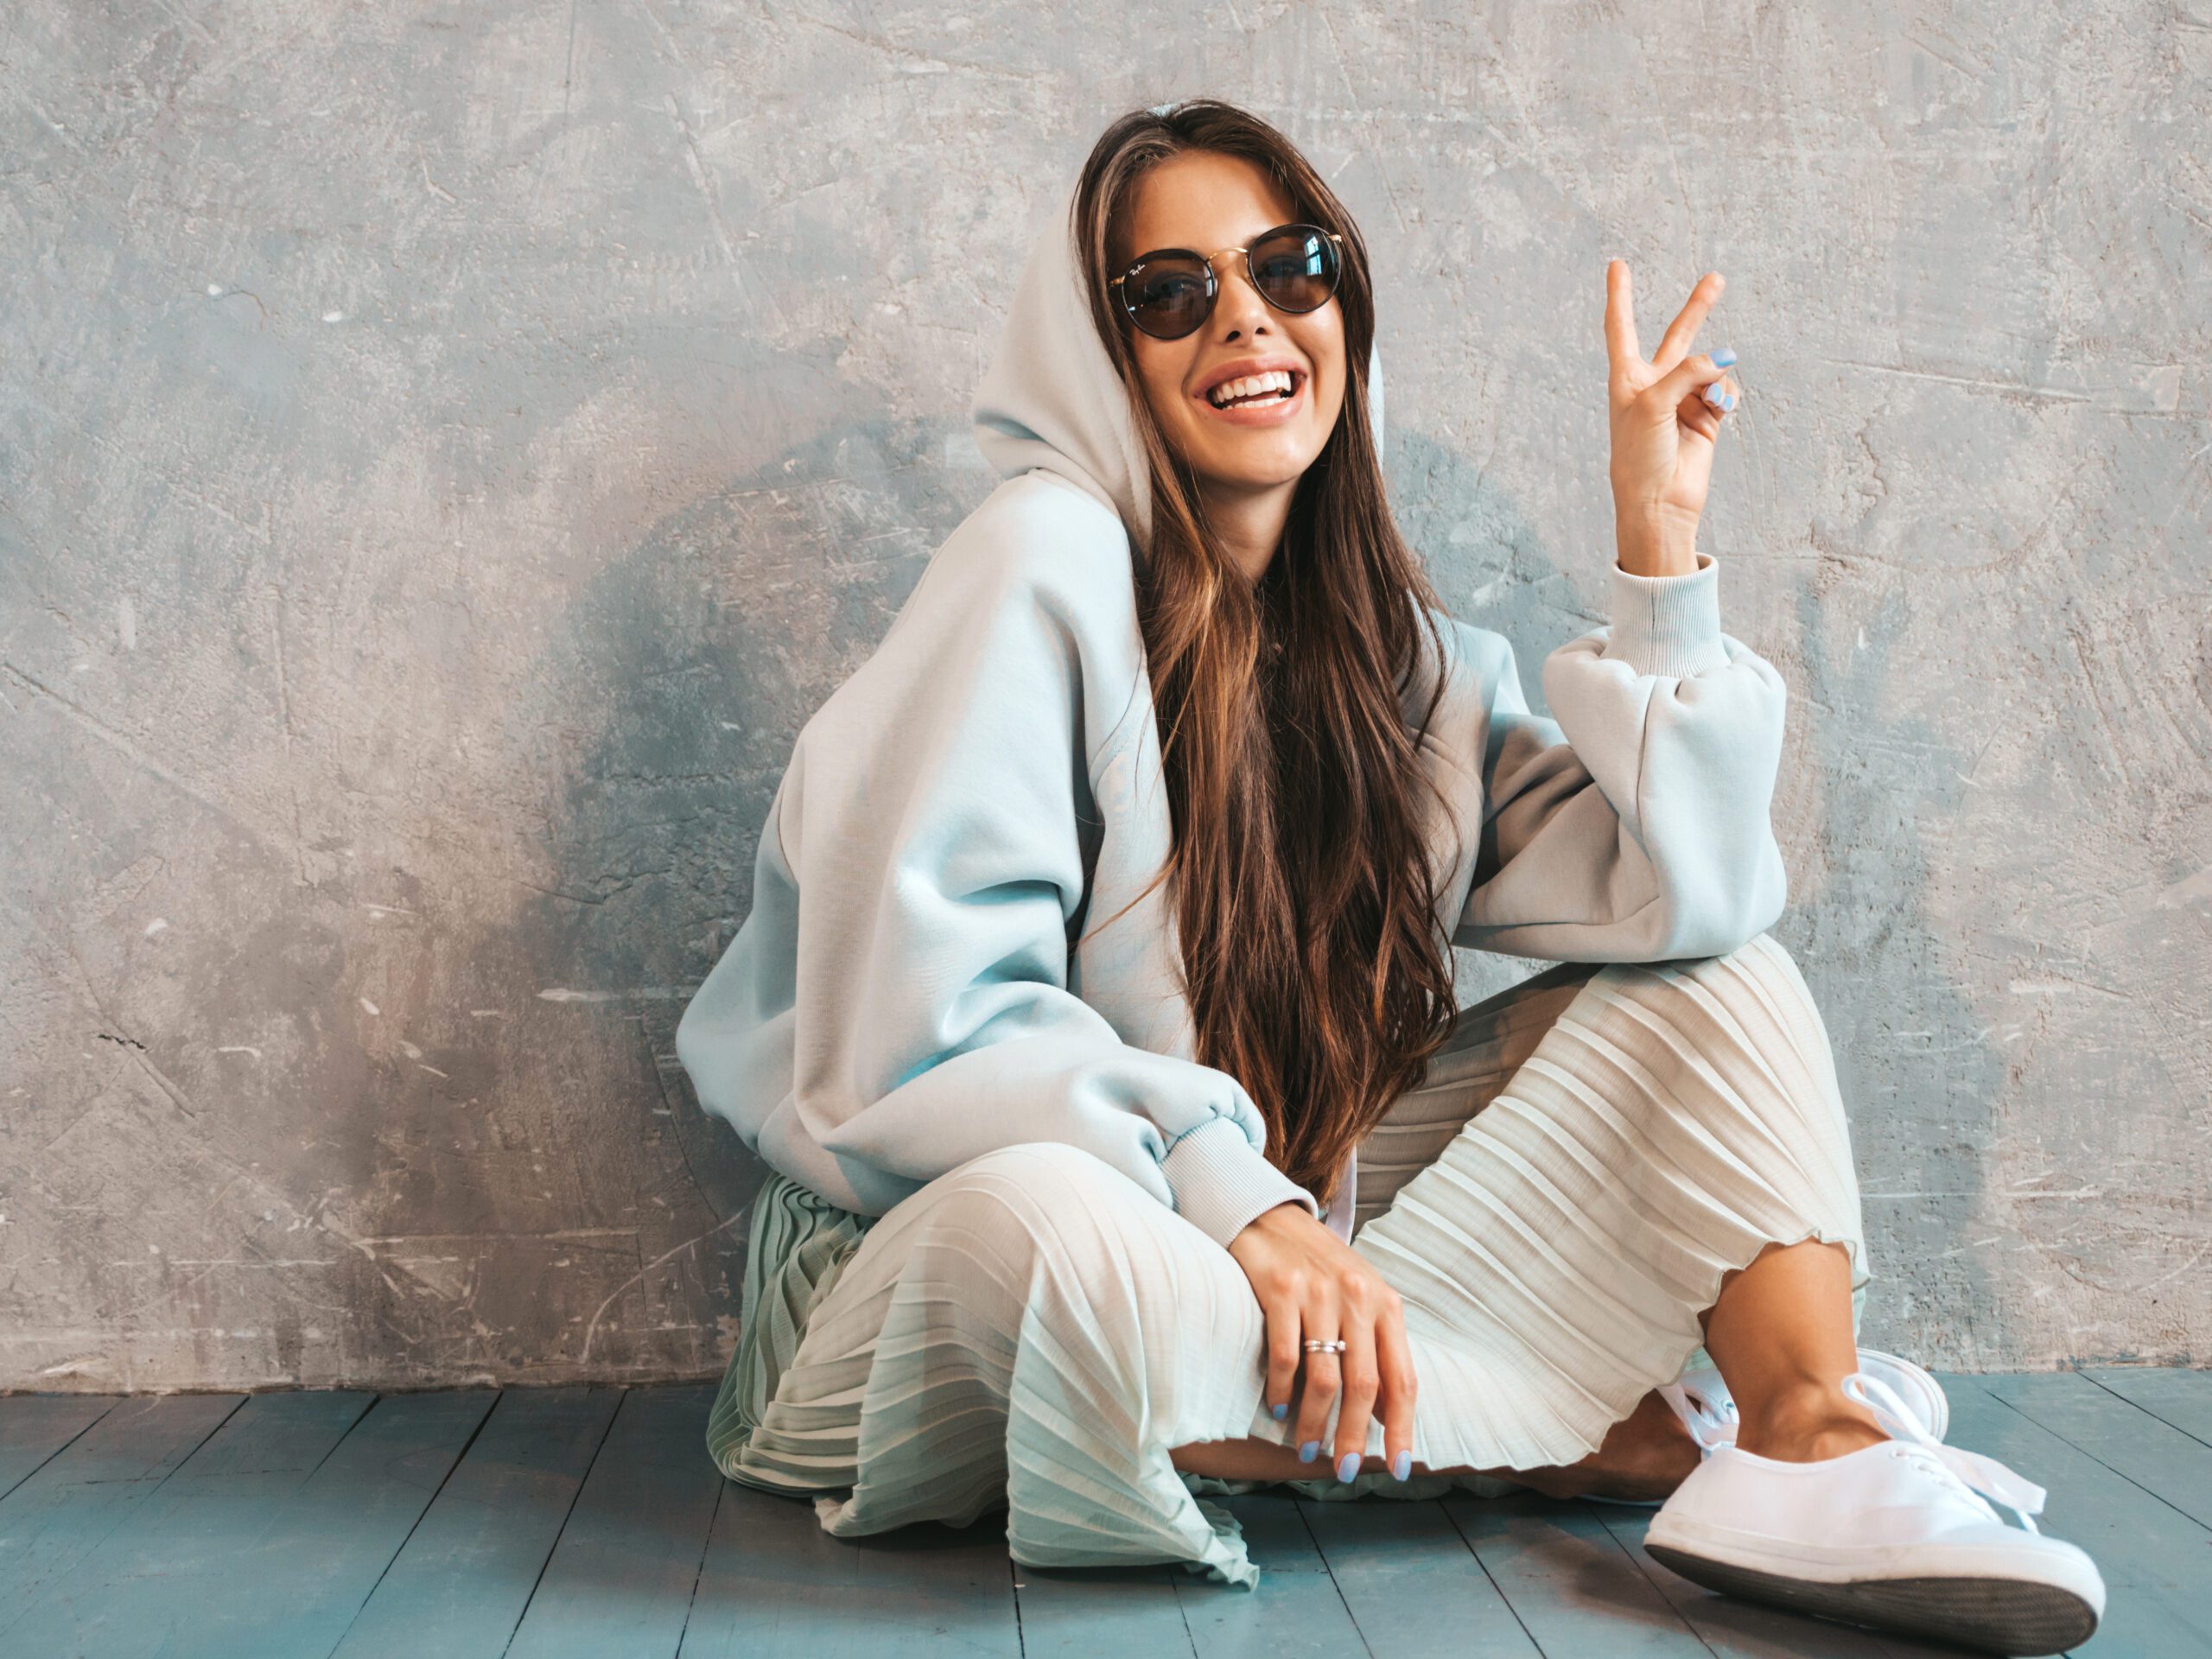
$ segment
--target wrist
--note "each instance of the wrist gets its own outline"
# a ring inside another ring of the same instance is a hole
[[[1617,515],[1616,532],[1618,567],[1634,575],[1660,577],[1694,573],[1698,568],[1696,548],[1697,516],[1653,512]]]
[[[1235,1236],[1238,1239],[1260,1232],[1271,1232],[1296,1228],[1300,1220],[1320,1225],[1301,1203],[1287,1200],[1268,1208],[1254,1216]]]

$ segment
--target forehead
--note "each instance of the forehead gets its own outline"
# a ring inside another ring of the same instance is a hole
[[[1155,167],[1138,182],[1116,256],[1133,259],[1138,253],[1163,247],[1185,247],[1210,254],[1226,247],[1245,245],[1253,236],[1295,217],[1290,201],[1257,165],[1236,156],[1201,151],[1181,154]]]

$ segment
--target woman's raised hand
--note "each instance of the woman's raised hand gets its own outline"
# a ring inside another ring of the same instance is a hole
[[[1700,280],[1648,362],[1641,353],[1634,321],[1631,279],[1625,260],[1609,261],[1605,328],[1609,361],[1608,397],[1611,448],[1611,467],[1620,565],[1633,575],[1667,575],[1694,570],[1695,531],[1705,504],[1719,423],[1733,408],[1739,390],[1726,372],[1734,353],[1689,354],[1690,344],[1726,284],[1719,272],[1708,272]]]
[[[1379,1414],[1383,1424],[1385,1466],[1402,1481],[1410,1474],[1415,1382],[1399,1296],[1366,1260],[1295,1203],[1271,1208],[1244,1228],[1228,1246],[1251,1283],[1264,1313],[1268,1344],[1267,1399],[1278,1419],[1287,1416],[1303,1361],[1303,1386],[1298,1389],[1296,1438],[1302,1461],[1315,1461],[1332,1402],[1343,1395],[1329,1465],[1340,1480],[1350,1480],[1359,1470],[1371,1419]],[[1303,1351],[1306,1338],[1344,1341],[1343,1354]]]

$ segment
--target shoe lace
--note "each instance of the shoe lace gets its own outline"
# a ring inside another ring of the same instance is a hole
[[[1928,1433],[1894,1390],[1878,1377],[1857,1370],[1844,1378],[1840,1386],[1847,1397],[1866,1407],[1892,1439],[1895,1454],[1912,1462],[1965,1494],[1993,1519],[2002,1520],[1988,1501],[1993,1499],[2013,1510],[2028,1532],[2039,1533],[2033,1516],[2042,1511],[2048,1495],[2046,1491],[1993,1458],[1946,1444]]]
[[[1694,1442],[1699,1446],[1701,1457],[1709,1456],[1716,1446],[1733,1440],[1736,1409],[1732,1398],[1717,1409],[1702,1394],[1694,1393],[1678,1381],[1662,1385],[1659,1390],[1682,1421]]]

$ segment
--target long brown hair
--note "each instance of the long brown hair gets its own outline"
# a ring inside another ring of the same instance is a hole
[[[1409,731],[1402,700],[1424,625],[1441,660],[1433,588],[1390,515],[1366,399],[1375,308],[1366,251],[1356,225],[1319,175],[1276,129],[1236,107],[1208,99],[1123,116],[1103,132],[1084,165],[1074,205],[1093,320],[1127,387],[1150,476],[1153,521],[1135,576],[1173,825],[1173,850],[1152,887],[1173,876],[1185,986],[1196,1021],[1198,1058],[1236,1077],[1268,1120],[1271,1160],[1325,1204],[1332,1198],[1348,1155],[1402,1090],[1419,1083],[1456,1014],[1450,949],[1435,912],[1440,895],[1422,834],[1416,736],[1434,713],[1442,677]],[[1283,543],[1261,582],[1248,581],[1206,520],[1195,478],[1166,442],[1144,393],[1127,331],[1110,302],[1109,261],[1143,176],[1167,157],[1193,150],[1220,152],[1254,162],[1293,202],[1297,219],[1340,233],[1344,263],[1339,288],[1349,377],[1341,416],[1325,448],[1299,481]]]

